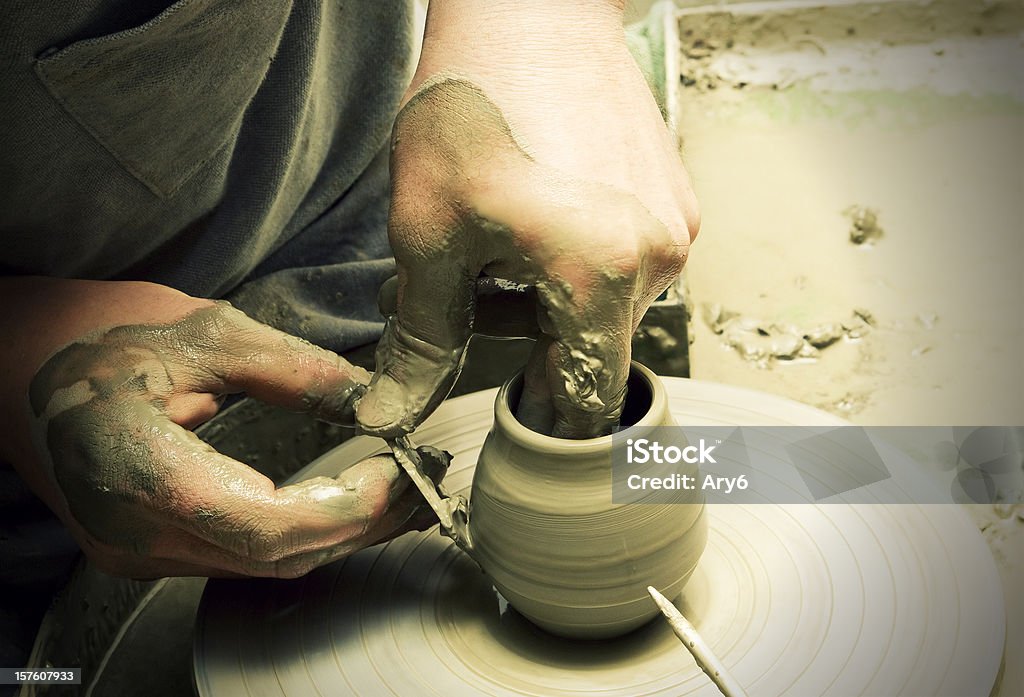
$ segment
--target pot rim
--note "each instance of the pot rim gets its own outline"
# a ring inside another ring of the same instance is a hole
[[[630,375],[638,377],[647,384],[651,397],[651,403],[642,417],[629,427],[613,434],[587,439],[563,439],[535,432],[522,424],[515,417],[509,405],[509,395],[515,385],[523,379],[523,370],[518,371],[503,384],[499,390],[494,407],[495,425],[500,427],[504,435],[522,447],[556,456],[560,455],[575,456],[583,454],[610,450],[614,439],[624,442],[624,438],[642,435],[663,424],[665,415],[668,411],[667,394],[658,376],[648,368],[636,361],[630,361]]]

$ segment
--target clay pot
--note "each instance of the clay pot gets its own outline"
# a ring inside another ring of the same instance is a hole
[[[481,451],[472,486],[470,528],[474,543],[473,556],[512,606],[536,624],[554,634],[577,638],[605,638],[627,633],[651,619],[658,611],[645,590],[649,584],[675,599],[690,577],[707,541],[703,496],[699,491],[680,491],[677,504],[613,504],[611,487],[612,435],[586,440],[565,440],[539,434],[520,424],[513,415],[523,387],[521,373],[506,382],[497,395],[494,423]],[[631,425],[614,439],[614,448],[626,447],[625,439],[641,437],[657,426],[672,425],[665,388],[650,370],[633,362],[622,423]],[[686,473],[696,475],[696,465]]]

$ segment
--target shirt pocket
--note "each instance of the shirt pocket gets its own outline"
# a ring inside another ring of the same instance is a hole
[[[132,175],[163,199],[170,196],[224,146],[236,139],[246,110],[255,95],[276,52],[292,3],[283,1],[253,2],[249,0],[180,0],[142,25],[109,35],[79,41],[36,59],[36,73],[60,105]]]

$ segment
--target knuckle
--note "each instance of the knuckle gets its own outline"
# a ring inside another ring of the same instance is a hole
[[[690,242],[690,235],[683,226],[678,226],[675,230],[663,227],[648,236],[646,242],[646,251],[645,255],[658,275],[674,277],[681,272],[688,258]]]
[[[245,556],[251,561],[261,563],[277,563],[286,556],[286,546],[287,533],[277,525],[255,524],[248,529],[245,535]]]
[[[687,243],[676,243],[668,246],[661,251],[661,265],[665,268],[665,272],[673,277],[677,276],[683,269],[688,258],[689,246]]]
[[[236,308],[228,300],[216,300],[209,305],[197,311],[200,315],[197,319],[212,333],[218,335],[229,334],[240,329],[250,328],[254,322],[248,315]]]
[[[581,261],[586,274],[592,277],[629,282],[633,281],[641,273],[645,260],[641,247],[646,247],[643,235],[638,232],[629,235],[616,230],[616,234],[600,234],[590,241],[580,240],[573,257]]]
[[[456,228],[456,214],[443,203],[415,192],[397,195],[393,198],[389,214],[389,239],[397,262],[401,265],[411,265],[415,267],[419,264],[434,261],[445,254]]]
[[[631,279],[637,278],[644,264],[644,259],[637,246],[632,240],[624,240],[613,247],[606,262],[615,272],[620,277]]]
[[[212,366],[224,363],[243,362],[252,359],[251,345],[255,336],[263,326],[227,301],[217,300],[207,306],[197,309],[178,322],[175,340],[179,348],[188,345],[189,351],[181,351],[181,358],[192,368],[216,372]]]

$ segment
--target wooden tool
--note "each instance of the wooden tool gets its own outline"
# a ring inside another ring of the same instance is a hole
[[[746,692],[727,671],[724,666],[693,626],[671,602],[654,587],[648,585],[647,590],[669,623],[673,631],[692,655],[698,665],[709,677],[725,697],[748,697]]]

